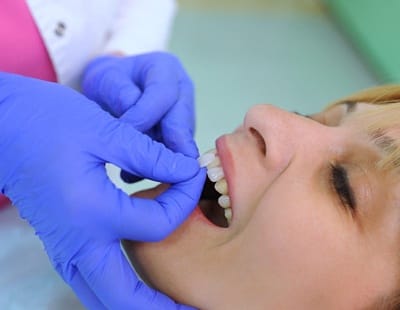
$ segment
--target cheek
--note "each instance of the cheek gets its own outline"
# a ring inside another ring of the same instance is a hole
[[[304,191],[286,190],[284,194],[279,191],[270,191],[260,202],[248,227],[247,235],[249,240],[246,251],[250,264],[257,265],[264,273],[265,279],[270,282],[268,286],[285,288],[286,293],[290,292],[300,292],[302,296],[308,292],[314,294],[323,294],[343,280],[336,276],[348,272],[355,255],[352,239],[349,233],[344,220],[336,210],[329,209],[327,205],[322,200],[314,199],[310,200]]]

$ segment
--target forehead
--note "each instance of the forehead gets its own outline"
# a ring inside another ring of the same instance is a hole
[[[364,102],[342,102],[331,106],[318,113],[311,115],[311,118],[324,124],[328,126],[339,126],[345,121],[343,120],[348,120],[355,116],[363,112],[376,110],[379,105],[372,104]]]
[[[344,102],[334,105],[322,111],[311,116],[311,118],[325,125],[333,127],[351,127],[361,132],[367,133],[379,148],[386,152],[389,148],[392,152],[396,148],[400,140],[400,104],[373,104],[365,102]]]

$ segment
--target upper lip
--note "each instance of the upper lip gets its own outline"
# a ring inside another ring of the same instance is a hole
[[[237,174],[238,171],[235,168],[237,164],[237,160],[233,157],[234,153],[232,147],[235,147],[237,145],[230,139],[234,139],[234,133],[232,134],[224,135],[218,138],[216,142],[216,147],[217,153],[220,159],[220,164],[223,170],[225,179],[228,185],[228,194],[230,201],[232,212],[232,221],[230,226],[237,221],[240,212],[241,206],[236,206],[236,200],[235,195],[236,189],[234,180],[238,177]],[[266,142],[263,136],[255,129],[249,131],[252,137],[256,140],[258,148],[263,157],[266,157],[267,147]],[[247,147],[244,144],[243,147]]]
[[[224,177],[228,185],[228,195],[230,199],[230,204],[231,204],[230,208],[232,209],[232,222],[233,224],[235,218],[234,203],[234,199],[233,194],[234,186],[232,183],[231,175],[231,171],[230,167],[232,167],[232,162],[231,164],[232,159],[230,151],[226,143],[226,140],[227,136],[223,136],[219,138],[218,138],[216,142],[216,147],[217,153],[220,159],[220,164],[222,168],[224,173]]]

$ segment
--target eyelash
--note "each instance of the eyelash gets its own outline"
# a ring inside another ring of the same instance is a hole
[[[349,182],[347,173],[346,169],[342,166],[337,164],[331,164],[330,179],[332,186],[336,192],[340,200],[345,207],[349,208],[352,212],[356,212],[356,205],[354,197],[354,194]]]
[[[342,165],[336,164],[330,164],[330,182],[335,191],[343,206],[350,210],[352,213],[356,212],[356,203],[354,194],[351,186],[349,182],[348,175],[346,169]],[[348,103],[346,107],[347,111],[351,111],[355,109],[355,105]],[[310,116],[300,113],[294,110],[293,113],[304,117],[310,118]]]
[[[295,111],[293,111],[294,114],[307,118],[311,118],[309,115],[305,114]]]

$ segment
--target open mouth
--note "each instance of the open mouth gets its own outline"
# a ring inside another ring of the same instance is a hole
[[[224,228],[229,227],[228,221],[224,213],[224,209],[218,205],[218,197],[221,195],[215,189],[213,183],[207,178],[201,195],[201,199],[199,203],[200,209],[207,219],[215,225],[219,227],[223,227]]]
[[[212,150],[200,156],[199,160],[200,166],[207,167],[207,172],[208,178],[206,179],[199,204],[200,209],[207,219],[215,225],[219,227],[228,228],[232,219],[232,211],[230,199],[228,195],[228,186],[224,176],[224,173],[222,169],[218,155],[216,154],[216,150]]]

